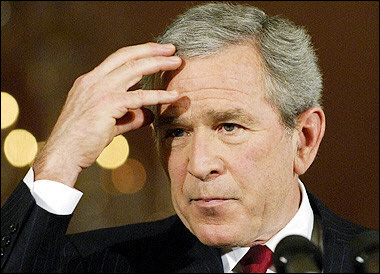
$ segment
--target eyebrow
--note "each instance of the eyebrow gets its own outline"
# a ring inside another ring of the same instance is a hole
[[[239,108],[232,108],[234,109],[229,109],[225,111],[208,111],[207,113],[207,117],[216,122],[229,121],[237,120],[249,123],[254,123],[258,122],[251,116],[246,113],[246,112]]]
[[[240,108],[231,108],[224,111],[210,110],[206,112],[206,119],[213,123],[217,123],[231,121],[237,121],[250,124],[256,124],[258,123],[257,119],[246,113],[247,112]],[[183,118],[179,116],[173,115],[167,115],[159,115],[157,122],[158,126],[173,125],[182,124],[186,124],[187,118]]]

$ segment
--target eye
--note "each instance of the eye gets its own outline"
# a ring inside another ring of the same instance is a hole
[[[233,123],[225,123],[220,126],[220,129],[228,133],[235,132],[233,131],[240,129],[238,128],[242,128],[238,125]]]
[[[185,130],[180,128],[174,128],[176,129],[171,129],[166,131],[165,136],[165,138],[174,138],[183,137],[185,134]]]

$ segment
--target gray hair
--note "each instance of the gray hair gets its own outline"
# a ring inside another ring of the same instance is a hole
[[[196,57],[200,58],[215,55],[225,47],[246,42],[251,43],[259,52],[264,68],[264,81],[267,92],[266,98],[278,112],[284,125],[288,129],[294,129],[297,124],[297,116],[312,106],[321,106],[322,76],[317,61],[317,57],[311,42],[311,38],[303,27],[296,26],[293,22],[276,16],[272,17],[268,16],[261,10],[253,6],[224,3],[208,3],[191,8],[177,18],[164,32],[161,36],[156,39],[156,43],[173,43],[177,49],[176,55],[185,59]],[[159,84],[160,74],[156,74],[144,77],[141,83],[143,88],[148,89],[158,88]]]

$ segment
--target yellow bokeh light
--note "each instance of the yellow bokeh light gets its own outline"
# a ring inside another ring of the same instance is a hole
[[[126,139],[123,135],[119,135],[115,137],[114,138],[110,144],[105,148],[99,156],[96,161],[101,167],[109,169],[114,169],[119,167],[124,164],[129,154],[129,147],[128,143]]]
[[[99,174],[100,174],[101,187],[102,187],[104,191],[113,196],[116,196],[124,194],[122,193],[115,187],[113,182],[112,181],[111,174],[113,170],[107,169],[101,169]]]
[[[4,129],[11,126],[13,124],[14,124],[18,117],[19,113],[19,109],[18,104],[14,97],[8,93],[4,92],[1,92],[1,129]]]
[[[4,144],[4,153],[10,164],[16,167],[22,167],[26,166],[31,163],[34,159],[37,153],[38,148],[36,138],[29,132],[23,129],[17,129],[11,131],[5,139]]]
[[[138,160],[132,159],[128,159],[123,165],[116,169],[112,170],[112,181],[114,185],[117,190],[123,193],[132,194],[137,192],[142,189],[145,184],[146,180],[146,172],[144,167]]]

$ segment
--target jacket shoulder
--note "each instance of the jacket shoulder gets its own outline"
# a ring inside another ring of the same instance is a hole
[[[354,223],[339,216],[332,211],[312,194],[308,192],[309,200],[315,216],[321,220],[323,233],[323,267],[325,273],[349,273],[354,271],[352,257],[352,241],[357,237],[362,234],[373,230]]]
[[[140,242],[163,240],[167,238],[172,230],[177,230],[180,222],[179,218],[175,215],[157,221],[132,224],[89,231],[67,235],[68,241],[74,245],[82,257],[86,257],[91,254],[109,247],[121,244]]]
[[[193,272],[221,272],[223,269],[219,251],[218,249],[209,247],[202,244],[184,225],[177,215],[175,215],[162,220],[151,222],[141,223],[68,235],[70,246],[74,247],[79,256],[69,260],[65,264],[70,271],[76,271],[80,265],[85,270],[98,272],[100,268],[104,272],[113,272],[117,269],[123,272],[157,272],[157,268],[162,272],[182,272],[186,273]],[[102,262],[116,262],[114,263],[104,263]]]
[[[353,236],[360,234],[370,229],[355,223],[343,218],[335,213],[331,210],[321,201],[315,196],[312,193],[308,192],[308,195],[311,206],[315,215],[320,216],[324,229],[328,228],[329,229],[335,231],[340,234],[341,234],[344,239],[345,235],[349,240]]]

